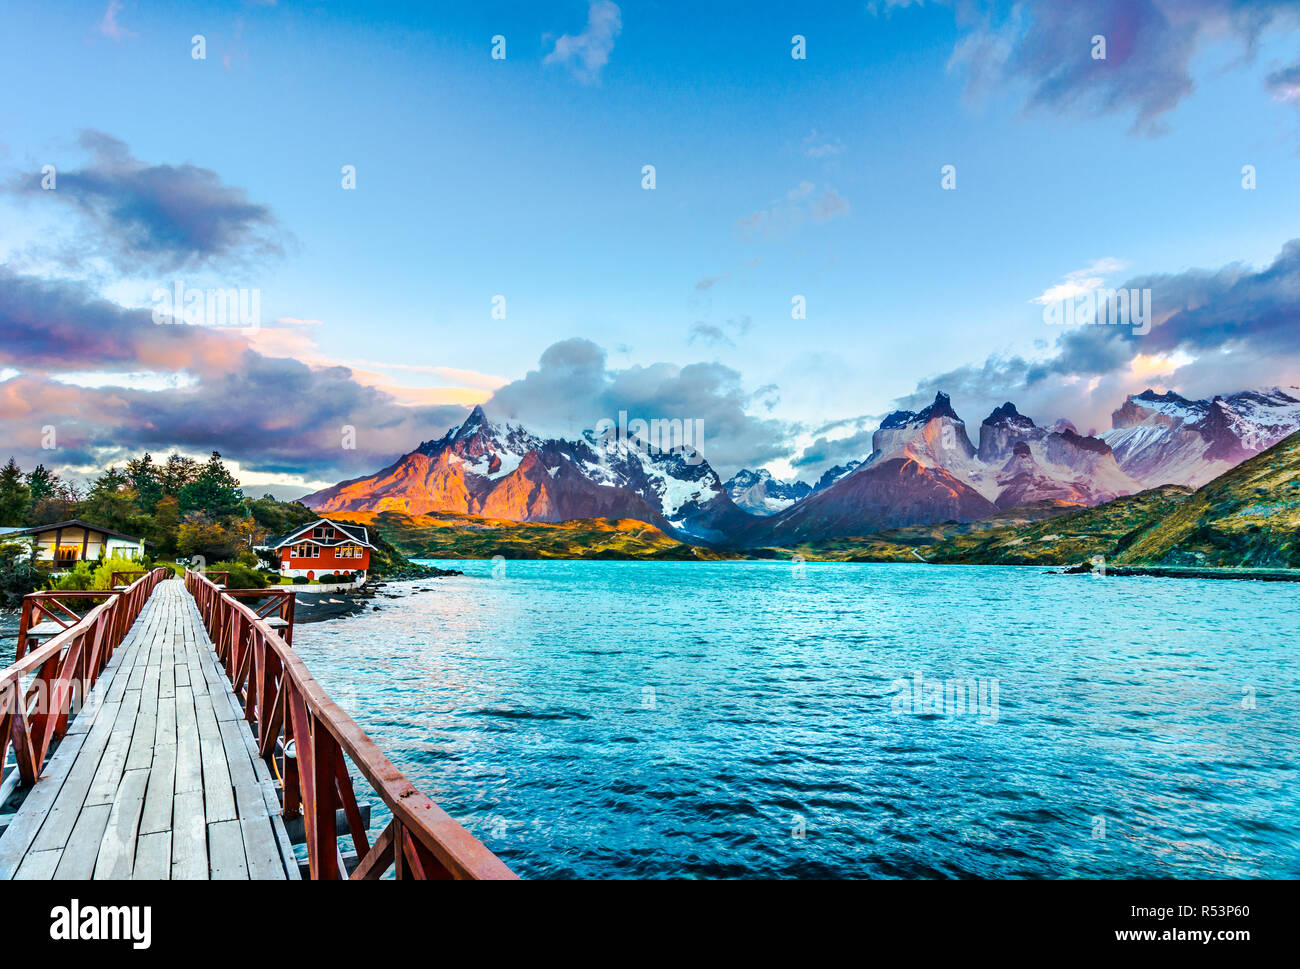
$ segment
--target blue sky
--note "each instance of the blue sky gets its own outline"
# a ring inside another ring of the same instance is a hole
[[[1138,29],[1116,3],[918,4],[722,4],[571,2],[505,4],[122,3],[4,4],[0,67],[8,91],[0,137],[4,262],[25,279],[77,285],[125,309],[146,308],[159,284],[258,287],[265,325],[251,343],[264,358],[293,360],[313,371],[347,366],[351,381],[389,398],[351,416],[373,444],[324,463],[294,450],[242,446],[212,428],[212,444],[235,456],[249,482],[323,482],[435,436],[468,404],[524,377],[553,345],[552,364],[600,368],[601,394],[532,401],[520,386],[498,395],[495,410],[534,425],[593,425],[625,386],[631,405],[693,408],[720,429],[717,464],[763,463],[807,476],[820,470],[809,442],[864,431],[898,403],[913,404],[951,374],[955,406],[975,426],[998,396],[1045,422],[1063,416],[1104,430],[1108,411],[1148,382],[1199,395],[1243,389],[1242,383],[1300,382],[1294,356],[1252,352],[1251,366],[1213,366],[1207,346],[1170,339],[1144,361],[1017,386],[1014,368],[981,383],[967,378],[990,358],[1053,359],[1061,353],[1033,298],[1099,262],[1110,285],[1155,275],[1267,269],[1295,235],[1300,202],[1300,104],[1285,72],[1300,57],[1300,27],[1281,4],[1137,1]],[[193,165],[266,213],[227,245],[169,264],[133,257],[101,237],[123,227],[112,211],[20,190],[46,164],[88,174],[103,166],[82,133],[106,134],[137,167]],[[93,386],[118,380],[130,394],[169,394],[213,382],[204,368],[88,359],[39,364],[13,356],[0,377]],[[118,446],[206,448],[202,429],[119,434],[92,429],[86,396],[56,419],[76,426],[70,463],[94,464]],[[305,442],[329,439],[337,414],[298,412],[257,432],[274,433],[296,423]],[[1067,75],[1033,62],[1038,29],[1077,62]],[[1086,54],[1094,31],[1108,32],[1113,56],[1095,71]],[[184,398],[130,398],[146,411],[184,407]],[[18,452],[33,415],[8,411]],[[941,166],[956,165],[957,190],[940,189]],[[344,164],[356,165],[357,189],[339,187]],[[807,319],[791,319],[792,296],[806,297]],[[793,35],[806,36],[807,59],[791,58]],[[206,60],[191,58],[192,35],[205,36]],[[491,59],[493,36],[506,37],[506,59]],[[1257,189],[1241,188],[1245,164],[1257,169]],[[568,358],[590,340],[605,356]],[[641,188],[645,164],[656,166],[655,190]],[[506,319],[489,315],[496,294],[506,297]],[[282,393],[271,386],[262,401],[273,413]],[[1153,108],[1151,91],[1181,91]],[[1269,22],[1241,17],[1273,7]]]

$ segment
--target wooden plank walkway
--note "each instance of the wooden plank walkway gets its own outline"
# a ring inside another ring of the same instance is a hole
[[[70,729],[0,838],[0,879],[297,879],[300,873],[282,820],[276,788],[202,625],[197,606],[180,579],[161,582],[91,692],[93,701],[70,723]]]

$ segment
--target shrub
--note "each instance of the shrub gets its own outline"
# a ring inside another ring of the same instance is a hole
[[[75,564],[74,568],[63,575],[54,582],[52,587],[57,590],[64,591],[82,591],[91,589],[94,582],[94,571],[90,562],[80,561]]]
[[[11,608],[19,606],[24,595],[41,587],[44,581],[44,575],[31,564],[29,556],[30,548],[20,543],[10,543],[0,544],[0,606]]]
[[[305,576],[300,575],[292,577],[293,584],[308,584],[310,580]]]
[[[137,571],[146,567],[136,560],[118,557],[99,560],[94,567],[91,588],[98,590],[106,590],[111,588],[112,573],[116,571],[123,572]]]
[[[267,584],[264,573],[239,562],[217,562],[209,567],[209,571],[219,572],[223,571],[228,572],[225,585],[230,589],[242,589],[263,588]]]

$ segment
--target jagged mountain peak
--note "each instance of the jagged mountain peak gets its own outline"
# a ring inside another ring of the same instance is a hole
[[[936,393],[934,401],[919,412],[901,410],[890,413],[881,423],[880,429],[887,430],[903,427],[913,424],[927,423],[934,418],[947,417],[959,423],[963,422],[952,407],[950,396],[942,391]]]
[[[724,486],[737,507],[752,514],[763,516],[775,514],[791,506],[812,492],[812,486],[800,480],[786,481],[777,479],[766,469],[753,470],[745,469],[732,476]]]
[[[1131,395],[1131,399],[1141,400],[1145,402],[1162,403],[1171,403],[1183,405],[1191,405],[1192,401],[1172,391],[1157,393],[1153,388],[1148,388],[1139,394]]]
[[[1020,413],[1012,402],[1008,401],[993,410],[982,423],[986,425],[992,425],[1007,424],[1019,427],[1031,428],[1035,426],[1032,419]]]

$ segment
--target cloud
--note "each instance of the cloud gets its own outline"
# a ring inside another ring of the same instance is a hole
[[[574,76],[584,83],[590,84],[599,82],[601,71],[608,62],[616,40],[622,29],[620,8],[610,0],[593,0],[589,6],[586,28],[577,35],[562,34],[556,41],[553,49],[543,60],[543,64],[565,64]]]
[[[1288,102],[1300,102],[1300,63],[1282,70],[1271,73],[1265,79],[1266,85],[1276,100]]]
[[[87,167],[58,172],[56,191],[42,191],[38,177],[24,177],[10,186],[17,194],[72,206],[89,222],[92,232],[79,235],[77,248],[103,257],[120,271],[129,274],[213,268],[283,254],[276,222],[267,206],[249,202],[243,190],[224,184],[214,171],[192,165],[149,165],[133,157],[124,143],[105,134],[88,130],[80,136],[79,145],[93,156]]]
[[[714,347],[723,346],[734,349],[737,345],[732,335],[738,338],[748,333],[752,326],[752,318],[747,315],[735,320],[729,319],[721,326],[698,321],[691,326],[687,342],[692,344],[698,341]]]
[[[694,285],[695,292],[701,292],[707,291],[717,284],[730,278],[730,273],[723,273],[718,275],[702,277]]]
[[[849,203],[832,188],[826,187],[819,192],[815,184],[805,180],[787,192],[783,198],[774,202],[768,207],[754,212],[737,220],[736,228],[745,239],[770,238],[786,234],[807,223],[823,223],[850,212]]]
[[[1066,274],[1060,282],[1046,289],[1040,296],[1033,298],[1030,302],[1046,305],[1072,299],[1099,289],[1103,287],[1108,276],[1124,267],[1124,263],[1112,257],[1107,257],[1096,261],[1089,266]]]
[[[845,151],[845,146],[837,139],[826,139],[819,136],[815,128],[802,142],[802,150],[807,158],[818,160],[840,154]]]
[[[744,392],[739,373],[719,363],[696,363],[683,366],[663,363],[617,369],[609,368],[604,350],[588,340],[574,338],[553,344],[541,356],[538,367],[497,391],[484,406],[493,418],[524,422],[532,429],[543,434],[575,436],[604,418],[617,419],[619,411],[628,411],[629,418],[702,420],[706,442],[701,451],[724,479],[742,467],[754,467],[788,456],[790,426],[778,420],[753,416],[747,411],[753,398]]]
[[[1009,83],[1028,87],[1027,108],[1074,112],[1089,115],[1132,114],[1134,131],[1159,134],[1164,116],[1195,90],[1190,66],[1198,53],[1225,37],[1241,44],[1249,55],[1265,30],[1294,26],[1298,12],[1292,0],[1100,0],[1091,4],[1072,0],[1022,0],[991,5],[977,20],[966,5],[958,5],[958,20],[966,29],[954,52],[949,65],[966,73],[969,93],[978,96]],[[1093,59],[1093,37],[1105,37],[1106,59]]]
[[[879,424],[879,418],[864,415],[855,418],[832,422],[814,431],[814,440],[803,448],[790,462],[792,468],[815,479],[832,466],[841,465],[854,460],[863,460],[871,453],[873,432]]]
[[[103,16],[97,28],[99,33],[116,41],[120,41],[126,38],[137,37],[135,33],[121,26],[117,21],[117,17],[122,9],[122,3],[118,0],[110,0]]]

